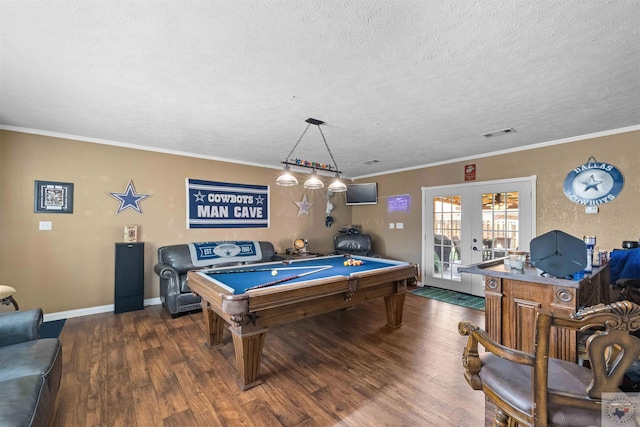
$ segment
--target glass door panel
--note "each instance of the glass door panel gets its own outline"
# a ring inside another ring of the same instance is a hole
[[[482,261],[486,261],[507,256],[509,251],[518,249],[519,245],[519,192],[515,191],[514,192],[486,193],[482,194],[482,241],[483,245],[482,254]]]
[[[422,274],[424,285],[484,296],[483,277],[479,275],[461,274],[457,270],[459,266],[473,264],[507,256],[510,250],[519,250],[528,251],[529,242],[535,234],[535,198],[535,176],[510,180],[491,181],[447,186],[423,188],[423,269]]]
[[[441,197],[434,197],[432,201],[433,205],[433,226],[434,260],[433,277],[443,278],[451,280],[460,281],[460,276],[456,269],[460,264],[460,256],[459,245],[462,228],[461,219],[461,195]]]

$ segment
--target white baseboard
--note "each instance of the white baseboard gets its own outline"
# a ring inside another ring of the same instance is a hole
[[[51,321],[71,318],[104,313],[114,311],[114,304],[86,308],[66,311],[53,313],[44,314],[44,321]],[[144,306],[159,305],[161,302],[160,297],[144,299]]]

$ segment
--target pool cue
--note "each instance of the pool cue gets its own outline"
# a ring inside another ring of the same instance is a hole
[[[299,266],[295,267],[276,267],[266,268],[244,269],[236,269],[222,270],[218,271],[215,269],[210,269],[206,271],[206,273],[217,274],[241,273],[258,272],[264,272],[276,270],[279,271],[291,270],[302,269],[307,269],[312,268],[309,266]]]
[[[281,279],[263,284],[254,286],[249,288],[246,288],[245,291],[253,290],[268,287],[292,280],[322,271],[333,267],[330,265],[328,266],[324,266],[321,268],[307,272]]]

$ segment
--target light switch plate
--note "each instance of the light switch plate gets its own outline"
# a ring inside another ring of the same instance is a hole
[[[404,224],[402,223],[396,223],[396,229],[402,229],[404,228]]]
[[[585,213],[588,214],[597,214],[599,210],[598,207],[599,206],[585,206]]]
[[[39,224],[39,230],[47,231],[52,230],[52,222],[50,221],[40,221]]]

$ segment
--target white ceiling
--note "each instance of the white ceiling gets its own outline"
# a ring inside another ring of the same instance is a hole
[[[308,116],[327,122],[322,128],[338,165],[347,177],[360,177],[592,134],[640,126],[640,0],[415,0],[366,0],[108,1],[0,1],[0,128],[32,131],[99,142],[139,146],[274,167],[286,157],[306,127]],[[319,162],[330,162],[319,132],[312,126],[292,156]],[[513,127],[517,133],[485,139],[482,133]],[[368,166],[362,163],[373,159],[381,161]]]

